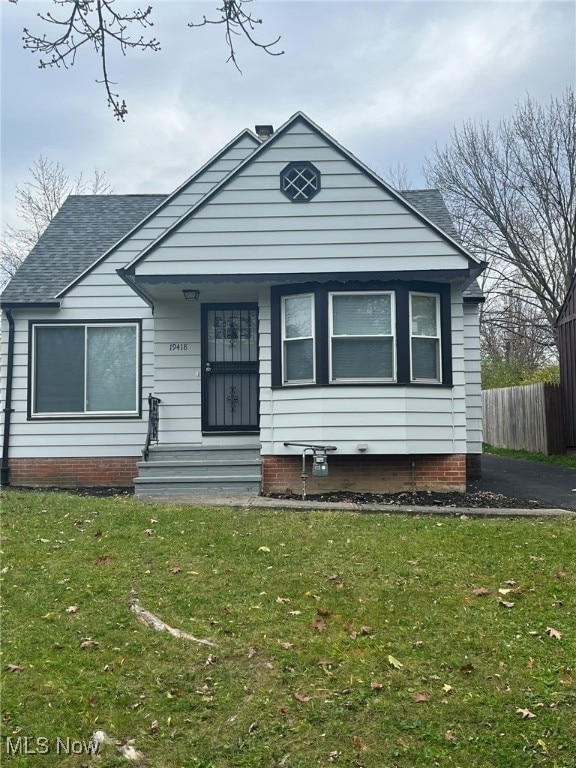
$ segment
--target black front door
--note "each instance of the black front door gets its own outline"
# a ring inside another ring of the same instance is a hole
[[[259,395],[258,326],[257,304],[248,303],[202,304],[202,428],[204,432],[258,432]]]

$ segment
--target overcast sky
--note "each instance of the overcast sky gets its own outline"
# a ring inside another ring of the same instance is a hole
[[[163,46],[159,53],[129,52],[110,61],[112,74],[129,110],[125,123],[118,123],[107,106],[103,86],[96,84],[98,59],[86,49],[71,70],[39,70],[37,56],[21,48],[22,27],[50,33],[36,17],[37,11],[57,10],[52,2],[0,0],[2,11],[2,202],[5,219],[12,221],[14,187],[28,178],[28,168],[40,155],[63,164],[71,174],[104,170],[117,193],[168,193],[241,130],[259,123],[282,124],[293,113],[301,109],[377,173],[399,164],[407,167],[413,186],[425,186],[421,166],[436,145],[446,144],[453,128],[469,118],[496,121],[512,113],[515,103],[530,94],[543,103],[574,83],[576,70],[576,4],[571,0],[471,2],[359,0],[336,1],[258,0],[250,8],[264,20],[257,33],[263,41],[280,35],[284,56],[272,57],[241,43],[237,46],[242,75],[227,60],[227,51],[221,27],[189,29],[186,22],[214,14],[219,1],[154,0],[154,33]],[[137,0],[122,6],[136,7]]]

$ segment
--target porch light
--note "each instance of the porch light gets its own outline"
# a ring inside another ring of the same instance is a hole
[[[196,289],[185,289],[182,291],[186,301],[199,301],[200,291]]]

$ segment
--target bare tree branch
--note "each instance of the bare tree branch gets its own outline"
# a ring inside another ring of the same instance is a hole
[[[39,68],[68,68],[74,65],[77,55],[82,49],[93,50],[100,61],[101,79],[96,81],[103,84],[106,92],[108,105],[117,119],[123,122],[128,112],[126,103],[115,90],[109,67],[110,53],[119,50],[125,56],[130,49],[156,52],[160,50],[159,39],[142,34],[131,36],[132,28],[147,30],[153,26],[152,15],[152,6],[130,10],[120,10],[116,0],[53,0],[56,11],[36,14],[44,29],[38,33],[25,28],[23,32],[23,47],[40,55]],[[210,20],[205,15],[200,23],[187,23],[191,28],[223,24],[225,28],[225,37],[229,52],[229,59],[240,72],[235,44],[235,37],[242,37],[252,45],[270,55],[277,56],[285,53],[274,49],[281,37],[265,44],[256,38],[255,30],[263,22],[244,8],[251,0],[220,0],[221,5],[216,8],[219,17]],[[20,0],[10,0],[14,5]]]
[[[216,9],[220,16],[214,19],[208,19],[205,15],[200,23],[189,22],[188,26],[194,28],[210,25],[225,25],[225,38],[229,52],[228,61],[232,61],[237,70],[241,72],[237,59],[234,38],[243,36],[252,45],[263,50],[270,55],[276,56],[283,55],[284,51],[274,51],[273,47],[277,45],[281,38],[280,36],[268,43],[261,43],[257,41],[254,35],[257,26],[262,24],[262,20],[254,17],[251,13],[244,10],[244,6],[254,0],[222,0],[222,5]]]
[[[554,350],[556,318],[576,269],[576,102],[573,89],[568,88],[563,95],[542,108],[529,97],[517,106],[513,116],[494,127],[487,123],[467,123],[452,135],[450,146],[437,150],[426,168],[427,180],[442,192],[464,244],[472,251],[488,261],[490,266],[484,277],[484,286],[493,302],[493,312],[488,301],[483,311],[484,332],[493,352],[495,339],[500,345],[499,355],[504,354],[507,340],[520,335],[534,347],[533,361],[548,347]],[[498,335],[504,325],[509,338]]]
[[[15,191],[16,211],[21,223],[18,227],[9,224],[5,226],[0,246],[0,285],[4,284],[15,272],[55,215],[68,195],[73,194],[110,194],[113,190],[103,171],[95,169],[91,177],[86,178],[82,172],[76,178],[70,178],[61,164],[40,156],[29,169],[30,179],[21,185],[17,185]]]

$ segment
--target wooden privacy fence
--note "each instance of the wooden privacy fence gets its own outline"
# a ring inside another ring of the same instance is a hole
[[[554,384],[535,383],[530,385],[484,390],[482,394],[483,406],[483,428],[484,442],[497,447],[548,454],[562,454],[566,449],[561,391],[560,385]]]

